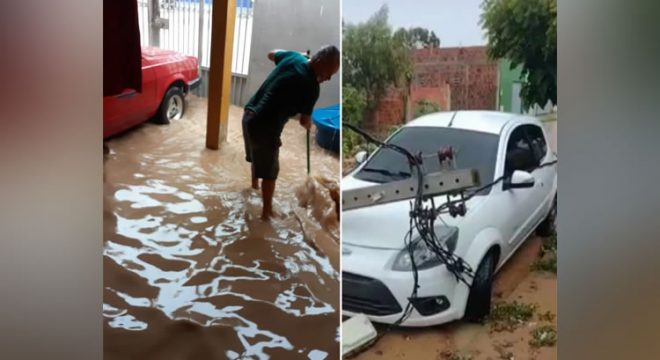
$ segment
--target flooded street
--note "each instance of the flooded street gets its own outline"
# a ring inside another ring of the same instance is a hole
[[[285,128],[280,149],[280,172],[273,204],[277,216],[270,224],[260,221],[261,192],[250,189],[249,165],[245,162],[240,122],[243,109],[231,106],[228,139],[218,151],[205,149],[206,103],[204,99],[190,96],[184,118],[165,126],[146,124],[106,143],[110,149],[104,164],[104,223],[103,254],[104,288],[103,301],[105,359],[280,359],[330,359],[339,357],[339,229],[335,202],[339,169],[339,159],[312,143],[311,178],[306,175],[305,130],[292,120]]]

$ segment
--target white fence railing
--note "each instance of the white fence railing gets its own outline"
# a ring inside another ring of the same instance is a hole
[[[212,0],[138,0],[138,16],[142,46],[152,46],[175,51],[198,58],[204,79],[202,85],[203,89],[197,95],[206,96],[207,90],[206,74],[210,63],[210,54],[212,13],[213,9]],[[245,82],[249,69],[250,50],[252,34],[254,0],[235,0],[237,3],[233,45],[232,74],[232,99],[241,99]]]

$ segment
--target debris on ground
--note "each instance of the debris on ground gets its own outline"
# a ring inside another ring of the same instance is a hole
[[[494,305],[488,318],[488,320],[491,324],[493,331],[498,332],[506,330],[510,332],[514,330],[519,326],[532,318],[536,310],[536,305],[521,303],[514,301],[511,303],[501,302]]]
[[[541,313],[538,315],[538,319],[541,321],[545,321],[552,322],[556,317],[556,315],[549,311],[545,311],[547,312]]]
[[[538,327],[532,331],[532,339],[528,342],[531,346],[536,348],[546,346],[554,346],[557,341],[557,332],[555,328],[551,325],[544,325],[539,327]]]
[[[499,359],[504,360],[514,360],[515,358],[513,353],[507,349],[513,346],[513,344],[509,342],[505,344],[507,345],[502,344],[498,344],[494,346],[494,348],[497,352],[499,356]]]
[[[545,272],[549,272],[555,274],[557,273],[557,237],[555,233],[554,235],[543,239],[541,248],[539,254],[541,258],[532,263],[531,268],[534,271]]]
[[[471,355],[458,352],[457,351],[447,350],[448,351],[443,351],[440,355],[440,359],[445,360],[472,360],[473,358]]]

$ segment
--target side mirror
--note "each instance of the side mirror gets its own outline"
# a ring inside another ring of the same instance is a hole
[[[359,151],[354,157],[357,163],[358,164],[360,164],[367,160],[368,155],[366,151]]]
[[[512,189],[525,188],[530,188],[534,186],[535,180],[533,176],[528,172],[520,170],[515,170],[510,178],[504,184],[504,190]]]

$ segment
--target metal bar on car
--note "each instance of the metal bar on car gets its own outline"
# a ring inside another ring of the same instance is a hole
[[[343,210],[348,210],[415,198],[417,193],[418,179],[412,176],[410,179],[381,184],[364,188],[342,191],[342,206]],[[480,185],[478,173],[475,169],[460,169],[450,171],[430,173],[424,176],[423,185],[423,192],[424,196],[436,196],[453,193],[468,189]]]

